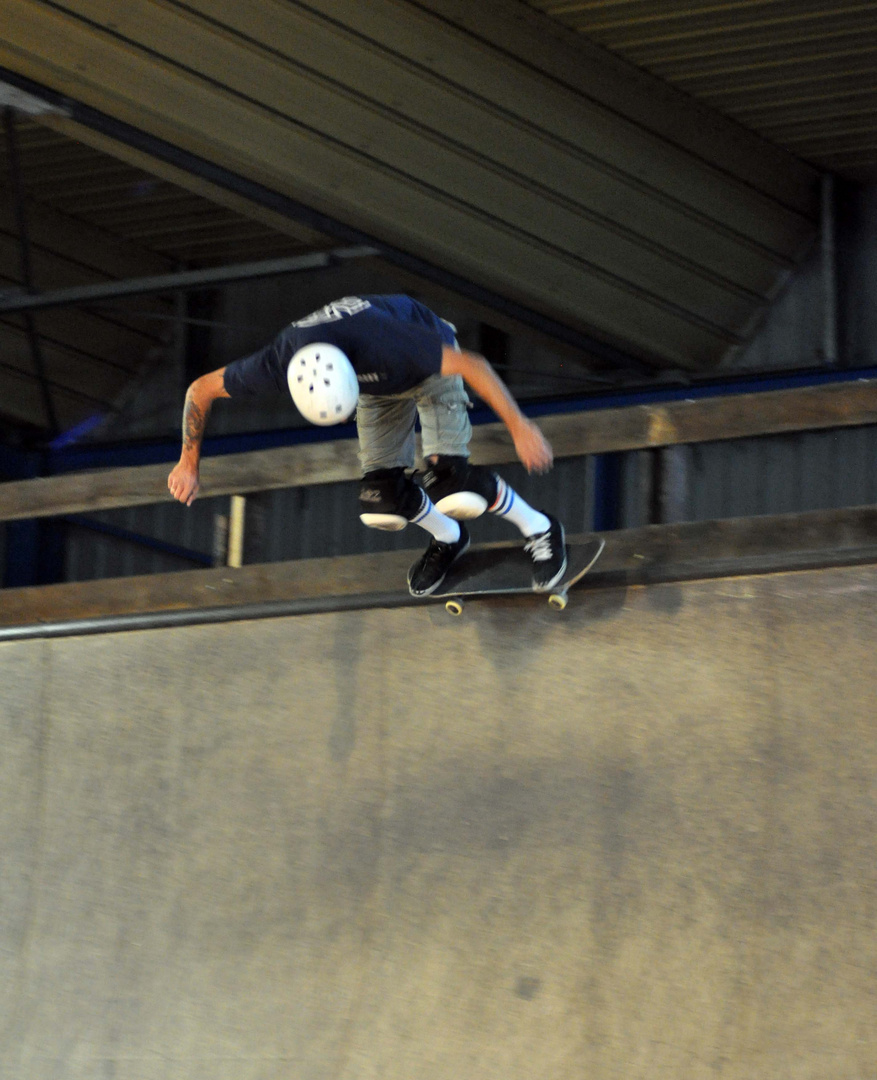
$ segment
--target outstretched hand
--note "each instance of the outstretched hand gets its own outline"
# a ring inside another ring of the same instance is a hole
[[[538,426],[523,414],[508,389],[487,360],[479,354],[461,350],[445,345],[442,354],[441,374],[445,376],[460,375],[468,386],[491,407],[505,424],[511,434],[518,456],[529,472],[543,473],[548,471],[553,463],[553,451]]]
[[[198,468],[180,461],[169,474],[168,481],[168,487],[174,498],[188,506],[192,504],[198,493],[200,485]]]
[[[512,433],[516,451],[521,461],[530,473],[544,473],[551,469],[553,462],[553,450],[540,429],[535,423],[525,417],[515,427]]]

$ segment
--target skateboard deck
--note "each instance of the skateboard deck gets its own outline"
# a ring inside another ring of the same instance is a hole
[[[522,546],[470,549],[453,565],[442,583],[432,596],[446,598],[445,606],[452,615],[462,615],[465,599],[471,597],[510,594],[533,594],[532,581],[533,563]],[[544,593],[553,609],[562,610],[567,606],[568,592],[595,564],[606,544],[602,537],[592,537],[583,542],[567,542],[567,567],[563,577],[550,591]]]

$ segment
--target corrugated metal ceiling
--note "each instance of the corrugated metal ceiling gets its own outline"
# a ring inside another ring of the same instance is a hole
[[[327,238],[276,216],[285,230],[226,206],[21,115],[15,122],[21,185],[26,197],[25,210],[34,288],[39,291],[168,273],[183,268],[216,266],[297,254],[333,246]],[[42,311],[32,320],[40,341],[47,386],[57,422],[63,430],[94,415],[110,414],[142,373],[178,349],[185,325],[170,299],[160,296]],[[19,314],[0,315],[0,415],[19,424],[44,427],[49,420],[26,320]],[[9,142],[0,138],[0,290],[15,292],[23,288],[19,230],[10,183]]]
[[[525,0],[530,6],[543,12],[816,165],[854,180],[877,182],[877,3],[849,0],[735,0],[692,3],[688,0]]]
[[[583,64],[580,48],[554,41],[536,55],[532,31],[517,20],[518,5],[483,1],[477,5],[439,0],[369,0],[369,4],[219,0],[54,0],[4,0],[5,40],[0,39],[0,62],[11,71],[232,173],[576,330],[656,363],[696,369],[716,364],[737,347],[814,234],[814,177],[809,169],[716,117],[705,132],[687,101],[653,93],[653,80],[620,89],[621,77],[597,57]]]
[[[243,6],[229,0],[5,0],[0,60],[6,71],[252,185],[328,217],[523,308],[658,365],[703,370],[730,356],[744,342],[815,235],[819,178],[809,166],[530,10],[537,7],[574,26],[587,17],[597,40],[621,51],[630,19],[655,64],[688,41],[678,24],[692,7],[678,2],[522,3],[506,0],[369,0],[368,5],[325,0],[257,0]],[[24,186],[35,209],[106,236],[129,251],[135,276],[187,265],[206,266],[332,247],[334,242],[260,203],[207,181],[85,122],[62,109],[34,121],[20,120]],[[39,290],[119,275],[95,258],[68,275],[78,241],[64,237],[65,252],[56,252],[46,224]],[[71,336],[46,365],[59,390],[82,393],[74,356],[90,354],[89,337]],[[703,5],[704,34],[736,40],[743,9],[783,7],[765,2]],[[13,414],[39,423],[39,402],[18,327],[15,363],[29,398]],[[8,223],[6,283],[15,284],[15,227]],[[87,382],[101,403],[114,401],[115,382]],[[657,39],[667,17],[673,42],[668,53]],[[40,315],[40,330],[62,320]],[[128,349],[119,376],[130,378]]]
[[[18,123],[23,188],[34,202],[111,233],[115,237],[168,259],[168,266],[204,267],[300,253],[319,247],[331,247],[331,241],[288,223],[286,234],[163,179],[36,122],[22,119]],[[9,176],[5,142],[0,142],[0,177]]]

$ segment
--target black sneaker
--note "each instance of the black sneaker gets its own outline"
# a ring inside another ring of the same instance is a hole
[[[564,528],[560,521],[550,515],[546,515],[551,523],[548,531],[530,536],[523,547],[530,556],[534,564],[533,585],[534,591],[547,591],[554,587],[562,578],[567,566],[567,558]]]
[[[471,466],[466,457],[445,455],[424,473],[422,479],[423,486],[436,508],[442,513],[458,521],[474,519],[482,515],[496,500],[498,478],[490,469],[480,466]]]
[[[428,596],[438,588],[451,566],[469,547],[470,540],[468,532],[464,525],[460,524],[460,538],[455,542],[448,543],[432,539],[426,551],[411,567],[408,574],[409,591],[415,596]]]

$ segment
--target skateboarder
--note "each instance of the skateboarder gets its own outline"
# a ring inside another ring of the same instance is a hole
[[[433,536],[427,550],[408,571],[410,593],[424,597],[437,589],[451,565],[469,546],[469,533],[463,522],[487,511],[511,521],[526,539],[525,547],[533,562],[533,589],[547,592],[561,579],[567,563],[563,526],[558,520],[531,507],[491,469],[469,465],[468,386],[492,408],[509,429],[519,458],[530,472],[547,472],[553,461],[552,449],[537,426],[525,417],[500,378],[483,356],[458,349],[454,327],[416,300],[404,295],[368,295],[340,299],[283,329],[271,343],[255,353],[196,379],[188,389],[184,406],[182,454],[168,478],[169,490],[178,501],[190,506],[198,492],[200,449],[209,412],[214,400],[288,391],[305,419],[320,425],[344,422],[356,411],[362,477],[359,496],[361,521],[368,526],[395,531],[415,522]],[[424,451],[428,466],[420,485],[408,474],[414,464],[416,415],[420,415]]]

